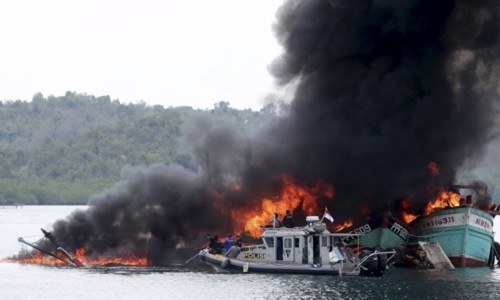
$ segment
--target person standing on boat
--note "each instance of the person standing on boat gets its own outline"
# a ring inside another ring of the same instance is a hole
[[[236,258],[240,252],[241,250],[241,243],[235,243],[229,250],[226,254],[227,257],[232,258]]]
[[[207,236],[209,243],[208,247],[210,253],[221,253],[221,244],[219,240],[218,235],[210,236],[212,235],[207,234]]]
[[[281,227],[281,223],[279,217],[277,213],[274,213],[274,215],[272,219],[271,220],[271,225],[273,228],[277,228]]]
[[[288,210],[286,210],[286,215],[284,217],[283,223],[286,228],[291,228],[295,227],[294,222],[294,218],[292,213]]]
[[[226,239],[223,244],[225,252],[223,253],[228,253],[230,249],[234,244],[234,241],[232,237],[232,234],[228,234]]]
[[[234,243],[237,244],[242,244],[242,240],[240,235],[238,234],[237,234],[234,240]]]

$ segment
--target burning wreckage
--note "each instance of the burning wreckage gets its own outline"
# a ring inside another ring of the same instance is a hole
[[[69,266],[77,268],[85,267],[86,265],[97,266],[145,266],[149,265],[148,259],[130,255],[125,257],[113,256],[101,256],[95,257],[88,255],[87,250],[80,248],[75,251],[74,249],[68,250],[62,247],[53,234],[41,228],[43,237],[33,242],[27,241],[24,237],[19,237],[18,240],[22,248],[18,255],[8,258],[7,260],[21,263],[46,265],[55,266]]]
[[[243,246],[239,244],[236,252],[232,249],[225,254],[220,248],[208,246],[186,262],[187,263],[198,256],[199,260],[220,269],[246,273],[246,272],[328,275],[376,276],[382,276],[387,268],[389,263],[396,253],[394,250],[382,251],[369,251],[365,249],[358,254],[341,241],[347,237],[355,237],[359,238],[359,234],[330,233],[326,228],[326,224],[322,222],[325,217],[320,220],[317,216],[308,216],[306,225],[291,228],[282,226],[276,227],[262,227],[262,244]],[[44,264],[67,265],[79,268],[84,266],[81,260],[93,264],[109,264],[106,260],[90,261],[79,251],[73,256],[59,244],[53,234],[41,228],[44,236],[41,240],[31,243],[20,237],[18,241],[24,246],[28,246],[33,249],[25,249],[23,254],[24,258],[18,258],[18,262]],[[115,260],[115,264],[124,264],[129,265],[130,260]],[[144,265],[135,263],[133,265]],[[358,240],[358,250],[360,245]]]
[[[428,203],[423,213],[415,214],[409,211],[406,199],[398,215],[388,211],[385,215],[348,232],[361,234],[361,245],[368,248],[387,249],[394,249],[398,250],[396,265],[403,266],[415,266],[423,268],[444,268],[451,269],[455,267],[482,267],[487,265],[492,266],[496,258],[500,263],[500,245],[494,241],[493,222],[494,217],[500,213],[496,206],[485,200],[487,196],[487,187],[483,185],[470,186],[462,185],[453,185],[454,191],[443,191],[437,199]],[[473,190],[479,201],[474,201],[473,194],[462,197],[458,190]],[[351,243],[352,237],[346,237],[343,242]]]
[[[276,14],[275,34],[284,51],[269,68],[283,91],[293,91],[289,106],[285,106],[281,115],[273,115],[248,132],[240,131],[241,125],[217,118],[217,114],[194,117],[183,129],[182,143],[193,159],[185,165],[138,167],[123,170],[123,180],[111,189],[90,199],[88,208],[54,224],[52,250],[41,249],[73,264],[72,257],[85,264],[94,262],[102,264],[102,258],[136,259],[140,265],[158,265],[167,261],[164,256],[178,249],[197,249],[206,232],[239,232],[254,238],[263,237],[263,244],[247,255],[249,271],[254,268],[258,256],[271,263],[279,256],[269,248],[289,236],[292,263],[331,265],[329,248],[340,240],[355,252],[361,252],[361,246],[370,249],[398,249],[398,263],[424,265],[423,260],[432,260],[434,266],[442,265],[462,267],[487,265],[489,256],[497,256],[499,248],[493,241],[492,220],[499,212],[489,197],[468,197],[458,191],[464,187],[447,188],[467,177],[474,188],[474,168],[498,136],[500,41],[500,1],[309,1],[286,1]],[[308,229],[261,229],[274,213],[290,209],[299,220],[315,215],[325,206],[335,208],[336,221],[321,232]],[[244,269],[244,256],[230,262],[205,250],[196,256]],[[360,249],[355,241],[359,233]]]
[[[197,257],[201,261],[222,270],[241,272],[348,275],[382,276],[388,266],[453,269],[455,267],[479,267],[493,264],[495,258],[499,259],[499,246],[493,239],[493,218],[500,213],[494,205],[488,204],[484,207],[478,206],[485,201],[474,201],[470,194],[464,198],[458,193],[458,189],[472,189],[487,198],[487,190],[485,186],[471,186],[455,185],[453,191],[443,191],[436,200],[429,202],[424,212],[419,215],[410,211],[407,201],[403,201],[398,212],[386,212],[381,216],[353,230],[354,222],[349,220],[339,225],[323,223],[325,217],[329,220],[331,216],[327,208],[322,219],[314,216],[307,216],[305,226],[260,226],[259,216],[249,219],[245,224],[245,233],[257,237],[255,233],[259,232],[261,244],[252,244],[240,245],[231,251],[223,251],[216,249],[210,244],[190,259],[186,263]],[[27,250],[18,261],[28,263],[45,263],[43,256],[51,258],[51,264],[64,264],[80,268],[85,264],[110,265],[125,265],[146,266],[154,264],[146,257],[107,258],[89,259],[85,250],[68,251],[64,249],[53,234],[42,229],[45,238],[33,243],[19,237],[19,242],[32,248],[31,252]],[[301,205],[313,204],[311,194],[289,182],[280,198],[285,199],[280,205],[293,205],[293,195],[301,195]],[[268,216],[278,207],[271,202],[263,201],[263,215]],[[182,251],[190,252],[194,250],[186,248]]]

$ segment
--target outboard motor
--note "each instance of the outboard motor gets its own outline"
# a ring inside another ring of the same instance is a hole
[[[387,254],[383,253],[373,255],[366,260],[362,265],[361,271],[361,275],[379,277],[383,275],[387,267]],[[361,253],[360,260],[372,253],[366,250]]]
[[[222,262],[221,264],[221,268],[224,269],[228,268],[229,267],[231,263],[229,258],[225,258]]]

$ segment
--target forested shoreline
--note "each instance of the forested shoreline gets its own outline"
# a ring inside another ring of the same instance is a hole
[[[177,164],[194,171],[199,167],[192,154],[182,147],[183,127],[188,120],[197,117],[217,118],[231,123],[236,130],[248,132],[289,107],[270,104],[258,111],[233,109],[228,102],[222,101],[215,103],[212,109],[195,109],[189,106],[177,107],[150,106],[144,103],[125,104],[108,96],[95,96],[67,91],[64,96],[44,96],[39,93],[34,95],[31,101],[11,100],[0,100],[0,205],[23,204],[43,205],[50,204],[81,205],[86,204],[91,196],[100,193],[120,181],[122,170],[128,166],[147,166],[155,164]],[[496,139],[491,142],[483,159],[477,166],[463,166],[460,182],[484,180],[490,184],[490,192],[496,200],[500,193],[495,187],[500,183],[500,174],[496,167],[496,159],[500,154],[500,140]]]
[[[135,104],[124,104],[107,96],[98,97],[68,91],[64,96],[51,96],[45,97],[38,92],[31,101],[11,100],[0,100],[0,205],[19,204],[86,204],[90,196],[104,190],[120,180],[120,172],[126,166],[176,163],[188,168],[197,168],[190,155],[180,148],[180,142],[182,127],[189,118],[198,115],[211,115],[229,119],[236,124],[244,131],[258,125],[264,118],[276,113],[275,105],[268,105],[258,112],[249,109],[241,110],[231,108],[229,102],[222,101],[215,103],[213,109],[202,110],[189,107],[165,107],[158,105],[150,106],[142,102]]]

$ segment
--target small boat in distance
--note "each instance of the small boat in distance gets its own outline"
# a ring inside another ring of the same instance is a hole
[[[242,247],[238,253],[225,255],[209,248],[204,249],[199,252],[198,256],[201,261],[223,270],[247,273],[253,272],[264,273],[307,274],[330,275],[351,275],[382,276],[386,270],[388,261],[395,255],[395,251],[365,251],[358,255],[341,241],[348,236],[355,236],[359,238],[359,234],[330,233],[326,228],[325,224],[320,221],[318,216],[307,216],[307,226],[291,228],[264,228],[261,236],[262,244]]]

